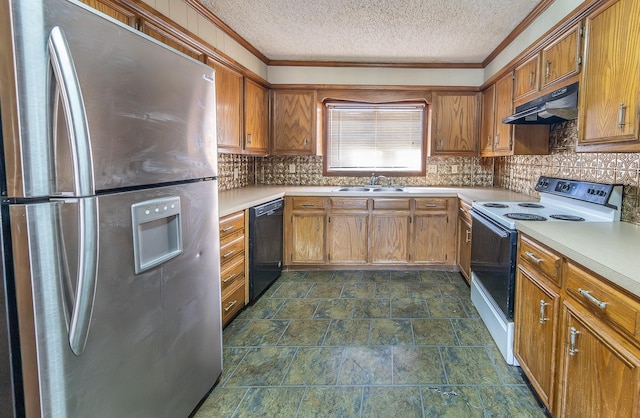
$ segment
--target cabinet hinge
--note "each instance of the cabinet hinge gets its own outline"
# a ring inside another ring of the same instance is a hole
[[[327,257],[330,262],[331,259],[331,254],[327,254]]]
[[[445,254],[444,260],[447,261],[448,259],[448,254]]]
[[[582,64],[582,58],[583,57],[579,56],[577,58],[577,64],[580,65]]]
[[[509,142],[509,150],[513,150],[513,138],[511,138]]]
[[[409,216],[409,221],[410,225],[412,222],[412,218],[413,217]]]
[[[332,222],[331,221],[330,215],[328,218],[328,223]]]
[[[582,37],[584,37],[585,33],[585,27],[583,26],[581,26],[579,31],[579,35]]]
[[[291,215],[291,217],[290,222],[293,223],[293,215]]]

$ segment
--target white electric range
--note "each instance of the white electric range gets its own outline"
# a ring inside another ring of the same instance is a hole
[[[473,202],[472,217],[472,229],[473,233],[471,255],[472,280],[471,285],[471,299],[508,364],[518,365],[513,355],[513,322],[517,242],[517,222],[615,222],[620,220],[622,200],[622,185],[617,185],[588,182],[540,176],[535,188],[540,194],[540,200],[536,202]]]

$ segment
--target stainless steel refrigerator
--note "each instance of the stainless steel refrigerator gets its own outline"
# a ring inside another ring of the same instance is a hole
[[[186,417],[215,384],[222,371],[222,346],[220,306],[214,70],[72,0],[0,0],[0,105],[2,121],[1,205],[2,273],[0,344],[0,414],[34,417]]]

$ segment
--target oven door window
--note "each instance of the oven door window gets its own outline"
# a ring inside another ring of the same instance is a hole
[[[476,279],[489,294],[497,307],[502,311],[507,319],[513,319],[516,257],[517,239],[517,232],[503,227],[477,213],[472,213],[472,226],[473,234],[471,254],[471,270]]]

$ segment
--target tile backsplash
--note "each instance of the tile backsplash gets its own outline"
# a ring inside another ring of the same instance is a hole
[[[575,120],[551,126],[549,155],[537,156],[516,156],[493,158],[465,157],[427,157],[428,171],[437,171],[424,176],[404,177],[393,177],[393,185],[422,186],[472,186],[479,187],[495,185],[532,196],[538,196],[534,188],[540,175],[606,183],[619,183],[624,185],[622,220],[640,225],[640,153],[576,153],[577,129]],[[369,182],[369,177],[326,177],[322,175],[322,156],[279,156],[259,157],[231,154],[218,154],[219,190],[225,190],[257,184],[270,185],[361,185]]]

